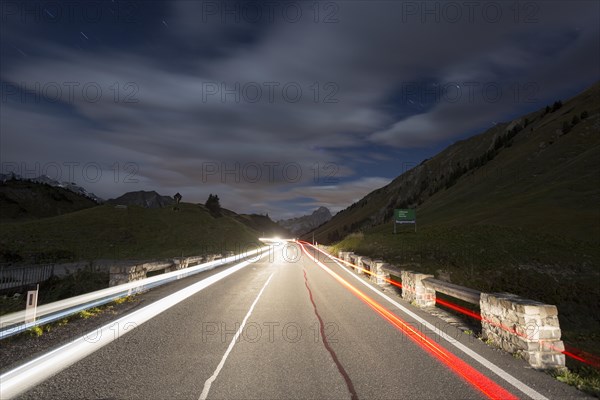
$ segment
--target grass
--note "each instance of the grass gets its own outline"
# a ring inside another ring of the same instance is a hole
[[[575,387],[578,389],[596,397],[600,398],[600,371],[596,369],[588,367],[582,367],[573,371],[567,370],[552,372],[551,373],[556,379],[562,382]]]
[[[77,313],[77,317],[83,319],[87,319],[95,316],[102,313],[104,311],[103,309],[98,307],[94,307],[89,309],[83,310]]]
[[[181,203],[178,213],[169,208],[153,209],[131,206],[126,209],[118,209],[109,205],[104,205],[49,218],[31,221],[0,224],[0,247],[4,250],[0,255],[29,262],[45,263],[105,259],[156,259],[205,254],[229,251],[239,252],[256,245],[259,234],[231,216],[213,217],[203,206],[186,203]]]
[[[114,301],[113,303],[117,305],[118,305],[122,304],[126,302],[130,302],[133,301],[133,296],[129,295],[131,296],[127,296],[121,297],[115,300]]]
[[[42,325],[35,326],[20,334],[4,339],[10,341],[25,336],[37,338],[42,336],[46,333],[49,333],[56,328],[61,328],[66,326],[73,321],[80,319],[86,320],[100,315],[104,313],[112,311],[116,305],[118,305],[134,301],[134,295],[121,297],[107,304],[80,311],[74,314],[57,321]]]
[[[31,337],[39,337],[43,335],[44,331],[42,327],[40,326],[35,326],[33,327],[28,329],[27,332]]]

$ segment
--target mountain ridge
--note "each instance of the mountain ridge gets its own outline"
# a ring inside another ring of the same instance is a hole
[[[278,224],[289,231],[294,235],[301,235],[307,233],[328,221],[332,218],[331,212],[328,208],[321,206],[308,215],[277,221]]]
[[[103,199],[88,191],[83,187],[78,185],[74,182],[60,181],[53,179],[46,175],[40,175],[34,178],[27,178],[23,177],[18,174],[12,172],[7,174],[0,174],[0,183],[4,183],[11,180],[19,180],[32,182],[49,185],[50,186],[63,188],[72,192],[86,197],[99,204],[103,202]]]
[[[91,198],[63,187],[55,186],[30,180],[20,179],[13,175],[8,180],[5,175],[0,180],[0,222],[15,222],[34,219],[51,217],[97,206],[99,204]]]

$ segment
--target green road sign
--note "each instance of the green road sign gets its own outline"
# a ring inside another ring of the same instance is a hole
[[[416,220],[416,213],[414,209],[395,209],[394,213],[395,217],[395,221],[398,223],[414,223]]]
[[[417,229],[416,216],[416,209],[394,209],[394,233],[396,233],[396,228],[397,224],[414,224],[415,233]]]

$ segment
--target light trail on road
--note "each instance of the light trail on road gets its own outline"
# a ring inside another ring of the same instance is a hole
[[[160,290],[154,301],[172,303],[166,310],[143,308],[88,334],[77,343],[69,343],[13,370],[14,376],[0,376],[1,398],[9,397],[7,390],[21,390],[24,398],[201,398],[426,398],[430,397],[512,399],[518,397],[545,400],[549,398],[576,398],[575,391],[550,377],[523,367],[523,362],[491,350],[477,341],[464,343],[469,337],[447,325],[439,327],[434,319],[395,300],[373,283],[320,250],[289,241],[275,261],[266,259],[238,272],[226,269]],[[266,326],[280,325],[272,322],[288,320],[294,318],[292,326],[307,325],[314,334],[299,342],[283,330],[281,340],[276,340],[269,329],[269,341],[257,341],[255,336],[246,338],[243,331],[263,320]],[[205,324],[209,321],[231,321],[247,321],[229,331],[221,322],[221,346],[204,340]],[[201,293],[189,294],[201,285],[208,284],[217,274],[220,282]],[[326,328],[333,320],[342,335],[342,342],[330,335]],[[115,332],[110,328],[126,322],[139,324],[130,326]],[[106,345],[133,329],[133,333],[119,341]],[[222,338],[237,332],[238,336],[231,341]],[[253,344],[238,345],[240,338]],[[186,302],[179,297],[189,295]]]
[[[520,333],[509,327],[484,318],[479,314],[466,308],[445,300],[440,299],[436,296],[436,304],[443,306],[480,321],[483,321],[489,324],[526,339],[530,338],[524,333]],[[572,346],[565,345],[566,349],[562,350],[553,346],[549,343],[544,342],[543,346],[563,354],[568,357],[578,361],[600,369],[600,357],[590,353],[585,352]],[[370,275],[376,274],[369,270],[335,256],[328,254],[328,257]],[[384,281],[403,290],[408,290],[407,288],[403,288],[402,284],[389,278],[382,277]],[[302,241],[298,242],[302,244],[312,245],[308,242]]]
[[[40,383],[110,343],[161,313],[204,289],[249,265],[257,260],[242,262],[204,279],[157,301],[143,308],[126,315],[68,343],[1,375],[0,380],[0,399],[10,399]],[[262,253],[260,259],[269,253]]]
[[[107,288],[38,306],[36,310],[36,321],[26,322],[27,315],[25,310],[12,313],[0,317],[0,340],[23,332],[35,326],[43,325],[72,315],[80,311],[106,304],[119,298],[154,288],[158,286],[230,263],[240,261],[245,258],[259,256],[266,251],[270,251],[272,247],[268,246],[208,262],[155,276]]]
[[[303,244],[300,245],[305,254],[330,275],[382,317],[412,340],[424,350],[447,366],[456,374],[482,393],[487,397],[491,399],[514,400],[519,399],[499,385],[435,342],[422,333],[416,330],[403,320],[386,309],[374,300],[352,285],[321,262],[312,256],[308,252]]]

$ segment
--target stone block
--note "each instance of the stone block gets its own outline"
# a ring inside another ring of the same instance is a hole
[[[366,257],[361,257],[360,261],[359,266],[360,267],[366,270],[370,271],[371,269],[371,265],[372,261],[370,258]]]
[[[401,275],[402,283],[402,297],[409,302],[413,302],[420,307],[430,307],[435,306],[435,290],[427,288],[422,284],[422,280],[428,278],[433,277],[433,275],[422,274],[409,271],[402,271]]]
[[[356,256],[356,262],[353,263],[358,267],[355,270],[358,275],[359,273],[359,275],[364,273],[361,268],[363,268],[362,265],[362,259],[365,257],[363,256]]]
[[[371,279],[378,285],[382,287],[389,287],[389,284],[387,280],[389,280],[389,275],[384,268],[388,265],[384,263],[384,262],[380,260],[376,260],[374,263],[374,274]]]
[[[544,369],[564,367],[564,344],[560,341],[561,333],[558,318],[557,306],[545,304],[507,293],[482,293],[480,303],[482,319],[482,336],[493,341],[497,345],[506,351],[522,355],[532,367]]]

